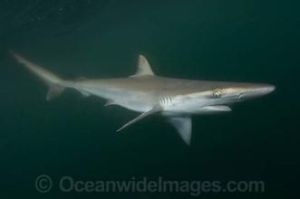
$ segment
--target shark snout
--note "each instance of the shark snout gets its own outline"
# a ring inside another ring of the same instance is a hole
[[[268,94],[274,91],[276,88],[274,85],[265,85],[267,86],[263,86],[260,88],[261,92],[265,95],[266,94]]]
[[[239,100],[243,100],[253,98],[260,97],[271,93],[277,88],[273,85],[266,84],[262,85],[253,85],[249,87],[242,89],[243,91],[241,92],[239,96]]]
[[[261,96],[266,95],[274,91],[275,90],[275,86],[273,85],[257,85],[259,86],[255,86],[253,90],[251,88],[250,91],[251,92],[253,93],[253,95]]]

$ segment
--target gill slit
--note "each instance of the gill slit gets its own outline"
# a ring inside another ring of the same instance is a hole
[[[172,102],[172,100],[170,96],[164,96],[166,97],[162,97],[160,101],[163,105],[170,105]]]

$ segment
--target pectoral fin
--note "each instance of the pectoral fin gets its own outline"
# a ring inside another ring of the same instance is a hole
[[[138,121],[139,121],[148,116],[161,111],[161,107],[159,106],[154,106],[152,109],[139,115],[139,116],[130,121],[117,130],[117,132],[118,132],[135,123]]]
[[[169,122],[175,127],[178,132],[180,136],[187,145],[190,145],[191,141],[192,131],[192,122],[190,117],[188,116],[174,116],[169,118]]]

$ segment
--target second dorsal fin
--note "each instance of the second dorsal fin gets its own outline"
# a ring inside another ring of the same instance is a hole
[[[139,54],[137,66],[137,70],[135,74],[133,75],[132,76],[132,77],[145,76],[149,75],[151,76],[155,75],[152,70],[150,65],[148,61],[145,57],[146,56],[140,55]]]

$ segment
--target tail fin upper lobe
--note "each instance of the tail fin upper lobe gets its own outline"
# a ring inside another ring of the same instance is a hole
[[[66,87],[66,81],[65,81],[58,76],[51,72],[38,65],[27,60],[23,57],[16,53],[11,51],[11,54],[20,64],[24,65],[26,69],[27,69],[35,75],[47,85],[48,85],[49,89],[46,98],[48,100],[50,100],[58,96],[63,92]]]

